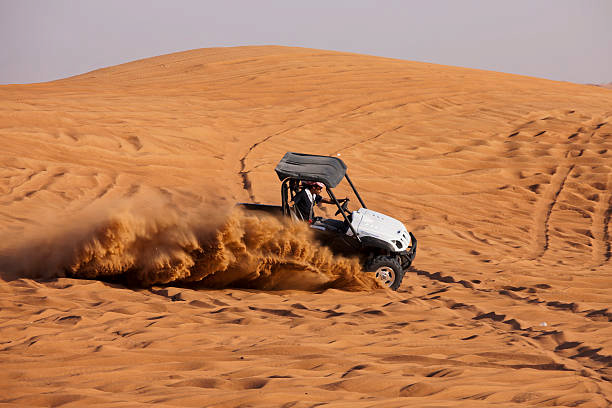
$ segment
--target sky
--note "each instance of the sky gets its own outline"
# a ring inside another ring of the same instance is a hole
[[[43,82],[67,77],[139,59],[180,51],[201,48],[254,45],[283,45],[341,51],[511,73],[569,82],[602,84],[612,82],[612,0],[421,0],[217,0],[0,0],[0,84]]]

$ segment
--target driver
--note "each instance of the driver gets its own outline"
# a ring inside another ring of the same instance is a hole
[[[317,205],[321,203],[331,204],[335,203],[329,199],[323,198],[320,194],[325,185],[320,182],[304,181],[306,182],[302,182],[303,188],[300,192],[297,193],[293,199],[294,207],[298,213],[302,220],[312,223],[314,219],[314,205]]]

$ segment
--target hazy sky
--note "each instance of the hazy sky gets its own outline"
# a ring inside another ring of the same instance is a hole
[[[612,0],[419,0],[298,0],[223,0],[215,1],[175,0],[0,0],[0,84],[49,81],[147,57],[197,48],[250,45],[285,45],[343,51],[499,71],[581,83],[606,83],[612,81]]]

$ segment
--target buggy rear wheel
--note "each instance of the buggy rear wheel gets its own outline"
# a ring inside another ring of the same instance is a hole
[[[384,286],[396,291],[400,286],[405,273],[396,257],[381,255],[382,256],[377,256],[368,261],[364,269],[369,272],[374,272],[377,280]]]

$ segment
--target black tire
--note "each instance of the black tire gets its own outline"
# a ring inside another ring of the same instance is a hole
[[[376,272],[376,277],[382,285],[387,287],[395,291],[397,291],[400,286],[404,276],[405,272],[402,268],[397,258],[385,255],[381,255],[373,258],[366,263],[365,268],[367,272]]]

